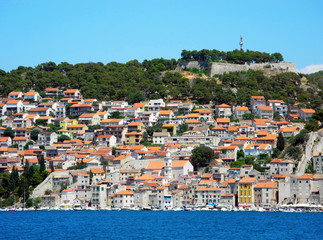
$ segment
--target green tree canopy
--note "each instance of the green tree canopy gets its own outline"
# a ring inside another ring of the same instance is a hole
[[[214,149],[213,151],[210,147],[204,146],[200,146],[195,148],[194,148],[192,152],[192,163],[195,169],[200,169],[198,168],[203,167],[210,164],[212,160],[216,159],[215,158],[215,156]]]

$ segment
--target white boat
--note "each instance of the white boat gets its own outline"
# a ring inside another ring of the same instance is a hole
[[[204,207],[200,209],[202,210],[200,211],[210,211],[210,209],[206,207]]]
[[[228,209],[223,207],[222,209],[221,207],[221,211],[228,211]]]
[[[110,210],[115,211],[120,211],[121,209],[122,208],[115,207]]]
[[[257,211],[260,212],[264,212],[266,210],[264,208],[260,207],[259,207]]]
[[[173,211],[183,211],[183,209],[179,207],[175,208],[173,208]]]

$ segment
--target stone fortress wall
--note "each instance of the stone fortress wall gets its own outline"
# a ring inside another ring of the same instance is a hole
[[[272,70],[278,73],[288,72],[292,72],[297,73],[297,70],[294,63],[292,62],[270,63],[256,63],[234,64],[228,63],[210,62],[186,61],[188,62],[179,62],[175,70],[193,69],[195,68],[201,70],[207,68],[208,74],[211,76],[231,72],[236,72],[252,70]]]

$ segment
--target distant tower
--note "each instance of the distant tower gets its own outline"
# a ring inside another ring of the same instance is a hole
[[[172,160],[171,156],[170,151],[168,148],[166,151],[166,156],[164,162],[165,160],[165,177],[167,177],[169,181],[172,179]]]
[[[240,40],[239,46],[240,44],[240,49],[242,52],[243,48],[243,41],[242,34]]]

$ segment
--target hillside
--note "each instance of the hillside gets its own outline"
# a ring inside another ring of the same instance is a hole
[[[301,102],[308,107],[316,109],[322,108],[323,100],[321,96],[323,87],[320,75],[299,75],[295,73],[283,73],[268,77],[261,71],[255,71],[239,72],[220,75],[211,78],[204,75],[204,72],[193,72],[193,73],[174,71],[178,62],[174,59],[169,60],[163,59],[146,60],[141,63],[136,60],[125,63],[112,62],[107,64],[99,63],[83,63],[73,65],[65,62],[57,65],[53,62],[43,63],[35,67],[20,67],[10,72],[0,71],[0,97],[6,97],[9,92],[15,90],[27,91],[33,89],[42,93],[46,87],[79,88],[85,98],[95,98],[99,100],[127,100],[131,103],[149,99],[163,98],[168,99],[181,99],[203,104],[213,101],[214,105],[223,103],[244,105],[248,103],[251,95],[263,95],[268,99],[281,99],[288,103]],[[306,77],[309,81],[301,81],[301,77]]]

